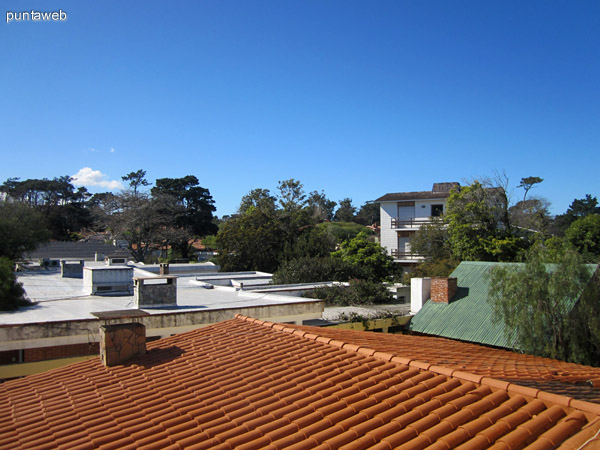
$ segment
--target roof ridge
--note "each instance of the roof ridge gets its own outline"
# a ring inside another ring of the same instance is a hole
[[[538,399],[544,402],[551,402],[557,405],[600,416],[600,404],[579,400],[568,396],[552,393],[483,375],[479,375],[457,369],[439,366],[425,362],[375,350],[370,348],[353,344],[300,330],[277,323],[261,320],[236,313],[235,319],[257,324],[276,330],[337,347],[345,350],[354,352],[386,361],[405,365],[410,367],[429,371],[468,382],[474,383],[510,393]]]

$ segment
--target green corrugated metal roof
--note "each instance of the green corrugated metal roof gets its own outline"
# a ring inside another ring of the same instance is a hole
[[[450,276],[457,278],[458,291],[449,304],[437,303],[428,300],[422,308],[411,320],[410,329],[422,333],[501,347],[509,347],[508,341],[505,335],[503,323],[493,323],[492,307],[487,301],[489,282],[489,271],[498,265],[517,264],[511,263],[476,262],[461,262]],[[598,267],[590,265],[590,275]]]

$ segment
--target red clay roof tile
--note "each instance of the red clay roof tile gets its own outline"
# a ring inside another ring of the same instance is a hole
[[[519,384],[578,399],[600,403],[600,368],[585,366],[497,349],[441,338],[421,336],[395,335],[376,333],[366,333],[330,328],[321,328],[319,334],[324,339],[334,339],[380,352],[394,354],[394,361],[403,364],[408,364],[413,360],[489,377]],[[291,326],[297,329],[310,329],[304,326]]]
[[[469,449],[513,444],[522,446],[535,437],[553,447],[566,442],[583,442],[581,436],[591,437],[584,427],[600,430],[600,411],[587,402],[566,399],[562,395],[548,396],[510,380],[497,381],[495,359],[463,352],[465,363],[450,365],[442,360],[420,358],[440,343],[420,340],[423,353],[414,354],[384,336],[365,333],[323,336],[320,329],[278,325],[239,318],[147,344],[149,354],[124,366],[105,368],[95,359],[53,371],[51,376],[35,376],[0,384],[0,428],[18,445],[4,448],[31,448],[33,444],[58,448],[71,430],[71,445],[83,448],[134,448],[297,449],[388,449],[405,444],[407,448],[445,449],[463,445]],[[522,373],[556,382],[538,360],[528,358],[526,367],[506,360],[506,372],[515,377]],[[457,361],[461,350],[452,346],[449,360]]]

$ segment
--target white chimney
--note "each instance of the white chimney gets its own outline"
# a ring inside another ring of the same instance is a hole
[[[411,314],[416,314],[422,307],[426,301],[430,299],[431,293],[431,278],[411,278]]]

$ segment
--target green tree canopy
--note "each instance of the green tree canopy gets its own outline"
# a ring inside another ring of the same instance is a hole
[[[0,256],[0,311],[11,311],[23,306],[27,306],[31,304],[27,298],[21,284],[17,282],[15,274],[13,270],[13,262],[9,259],[3,256]]]
[[[255,270],[273,272],[277,269],[283,257],[283,252],[287,241],[285,230],[277,219],[261,210],[254,208],[250,208],[244,213],[223,223],[217,235],[217,244],[220,250],[217,258],[222,271],[234,271]]]
[[[339,281],[347,281],[351,279],[358,278],[362,275],[362,271],[355,266],[345,262],[338,258],[328,257],[299,257],[283,262],[278,269],[273,275],[273,284],[280,284],[311,283],[316,282]]]
[[[8,203],[19,203],[31,207],[44,216],[45,225],[51,238],[61,240],[68,240],[73,233],[92,226],[92,218],[85,204],[90,195],[85,187],[74,188],[72,177],[65,175],[51,180],[46,178],[42,179],[28,179],[20,182],[17,178],[10,178],[0,186],[0,190]]]
[[[127,241],[129,250],[136,261],[143,262],[146,258],[150,250],[163,248],[171,242],[186,241],[191,237],[185,230],[175,225],[178,217],[184,214],[184,207],[172,201],[172,197],[158,195],[154,197],[139,194],[135,195],[125,193],[114,197],[114,206],[115,210],[107,213],[104,218],[108,228],[117,236]]]
[[[316,191],[311,192],[308,198],[307,205],[311,211],[311,215],[313,219],[317,222],[326,221],[331,221],[334,216],[334,211],[336,204],[336,202],[328,199],[323,191],[319,192],[315,190]]]
[[[34,250],[38,245],[48,240],[50,236],[46,226],[46,222],[44,216],[34,209],[22,203],[18,203],[0,201],[0,255],[13,260],[18,260],[26,252]]]
[[[284,212],[289,213],[294,213],[300,211],[306,206],[307,198],[303,189],[303,185],[299,180],[291,179],[278,182],[279,198],[279,203]]]
[[[592,214],[600,214],[600,206],[598,206],[598,201],[596,197],[592,197],[590,194],[586,194],[585,198],[581,199],[575,199],[564,214],[556,216],[553,227],[554,232],[559,235],[563,235],[566,229],[576,220]]]
[[[392,293],[388,290],[386,286],[380,283],[365,280],[355,279],[350,279],[348,286],[338,285],[327,287],[320,287],[304,294],[303,297],[315,298],[324,300],[325,304],[331,306],[353,306],[390,303],[393,299]]]
[[[339,244],[344,241],[352,239],[362,232],[372,236],[374,232],[365,226],[352,222],[325,222],[317,225],[316,227],[324,229],[329,235],[333,236],[335,242]]]
[[[339,250],[332,253],[332,257],[339,258],[343,261],[363,270],[363,278],[373,281],[381,281],[391,279],[400,274],[400,267],[394,264],[393,259],[380,244],[371,241],[366,233],[361,232],[354,238],[341,244]]]
[[[338,222],[350,222],[354,221],[356,213],[356,208],[352,204],[352,198],[345,198],[339,201],[339,206],[335,213],[334,220]]]
[[[367,226],[375,224],[380,225],[380,204],[371,202],[367,202],[360,207],[360,208],[354,219],[358,223]]]
[[[165,178],[157,179],[155,185],[150,192],[153,198],[165,197],[183,208],[183,213],[175,216],[174,227],[180,229],[178,235],[172,235],[170,244],[178,250],[183,258],[188,258],[191,247],[190,236],[200,237],[216,233],[219,229],[213,222],[213,212],[217,210],[214,205],[214,201],[208,189],[199,186],[199,180],[193,174],[180,178]]]
[[[429,224],[424,224],[410,239],[410,248],[412,253],[416,255],[420,255],[425,257],[429,260],[437,260],[450,259],[452,256],[452,251],[450,244],[448,229],[443,219],[439,218],[435,218],[433,222]]]
[[[530,252],[525,263],[499,267],[494,269],[491,276],[488,298],[494,311],[495,320],[502,322],[508,339],[513,347],[532,354],[585,364],[600,365],[600,309],[597,280],[592,277],[591,273],[595,266],[584,265],[581,256],[572,250],[563,252],[558,259],[558,263],[551,265],[545,263],[548,259],[544,251],[538,249]]]
[[[268,214],[273,214],[276,208],[276,198],[270,194],[270,190],[258,188],[252,190],[247,194],[242,197],[238,211],[238,213],[242,214],[246,212],[251,208],[259,209]]]
[[[130,172],[130,173],[122,177],[122,181],[128,181],[130,187],[133,191],[133,195],[137,195],[138,189],[141,187],[145,187],[151,184],[145,179],[146,171],[142,169],[134,172]]]
[[[565,238],[569,245],[581,254],[587,261],[594,262],[600,262],[600,214],[592,214],[580,218],[574,221],[565,232]]]
[[[448,224],[449,243],[453,257],[459,260],[490,261],[512,261],[525,243],[514,237],[510,233],[510,226],[507,222],[507,198],[503,188],[485,188],[476,180],[471,185],[463,187],[459,190],[453,190],[449,196],[445,218]]]
[[[510,220],[512,226],[518,230],[522,231],[525,235],[533,233],[538,234],[543,237],[547,234],[551,223],[549,211],[549,202],[543,199],[536,198],[518,202],[509,208]]]
[[[520,188],[524,188],[524,194],[523,201],[527,200],[526,199],[527,193],[532,189],[535,184],[540,184],[543,180],[542,178],[534,176],[531,176],[529,177],[522,178],[520,184],[516,187]]]

